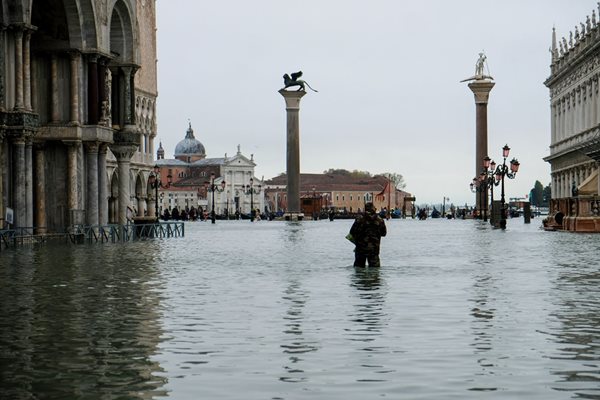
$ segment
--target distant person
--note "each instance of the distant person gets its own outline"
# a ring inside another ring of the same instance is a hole
[[[357,217],[350,230],[350,237],[355,245],[355,258],[354,267],[365,267],[367,260],[369,267],[380,267],[380,261],[379,257],[381,237],[386,236],[387,231],[385,223],[383,219],[377,215],[375,208],[372,202],[365,205],[365,212]]]

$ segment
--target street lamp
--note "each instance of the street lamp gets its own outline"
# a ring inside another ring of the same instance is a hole
[[[253,186],[253,182],[254,182],[253,178],[250,178],[250,184],[245,186],[244,192],[247,196],[249,193],[251,200],[251,222],[253,222],[255,218],[255,213],[253,201],[253,195],[255,194],[259,194],[261,191],[261,185],[259,184],[257,189],[256,190]]]
[[[217,192],[221,192],[225,189],[226,183],[224,180],[221,182],[220,187],[214,183],[215,179],[215,174],[213,173],[215,172],[211,173],[211,181],[209,182],[205,182],[205,186],[207,191],[212,192],[212,201],[211,216],[211,220],[212,224],[215,224],[216,219],[215,212],[215,205],[214,207],[215,201],[214,197],[215,195],[215,191]]]
[[[445,211],[445,207],[446,201],[449,201],[450,199],[450,198],[445,196],[443,197],[442,212],[442,218],[444,218],[446,216]]]
[[[170,174],[167,175],[167,185],[163,187],[160,177],[160,167],[156,164],[153,168],[153,172],[151,172],[149,178],[149,182],[151,186],[155,191],[155,211],[156,221],[158,222],[160,213],[158,199],[158,188],[166,189],[170,187],[172,182],[172,175]],[[161,199],[163,194],[161,192]]]
[[[514,179],[519,168],[520,164],[516,158],[513,158],[510,162],[510,169],[506,164],[506,160],[508,157],[511,148],[506,145],[503,148],[503,161],[502,165],[498,165],[495,171],[495,180],[501,182],[501,215],[500,226],[502,229],[506,229],[506,212],[505,201],[504,182],[504,178],[507,177],[510,179]]]
[[[480,209],[478,210],[480,214],[477,219],[484,219],[484,221],[487,221],[487,215],[486,206],[483,205],[484,201],[484,193],[487,193],[487,183],[485,178],[485,174],[482,172],[479,176],[475,177],[470,184],[470,188],[472,193],[478,193]]]
[[[492,212],[490,216],[490,223],[495,226],[495,216],[493,212],[494,208],[494,186],[497,186],[500,182],[495,179],[496,169],[496,163],[487,156],[483,159],[483,168],[482,172],[485,176],[486,186],[490,188],[490,201],[492,205]]]

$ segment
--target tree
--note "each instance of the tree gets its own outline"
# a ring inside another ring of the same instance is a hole
[[[542,183],[536,180],[536,181],[533,188],[531,189],[530,194],[530,204],[539,207],[543,205],[544,193],[544,187]]]
[[[547,185],[549,186],[544,187],[543,194],[542,203],[542,207],[549,207],[551,198],[551,184]]]
[[[366,171],[361,171],[357,170],[349,171],[345,169],[335,169],[331,168],[323,172],[325,174],[350,176],[356,178],[369,178],[372,176],[370,172]]]
[[[396,173],[385,172],[380,175],[383,176],[393,182],[395,188],[401,190],[405,188],[406,187],[406,183],[404,181],[403,175]]]
[[[337,169],[331,168],[323,172],[324,174],[337,175],[349,175],[351,174],[350,171],[349,171],[345,169]]]

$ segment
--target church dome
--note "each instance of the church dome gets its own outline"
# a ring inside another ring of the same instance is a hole
[[[192,157],[196,159],[201,159],[206,156],[205,149],[204,145],[199,141],[195,139],[193,131],[190,124],[186,134],[185,138],[176,145],[174,154],[175,158],[183,157],[187,158]]]

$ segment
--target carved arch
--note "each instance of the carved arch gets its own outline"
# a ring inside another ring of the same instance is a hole
[[[129,2],[122,0],[117,0],[114,4],[112,10],[109,24],[110,40],[110,52],[114,58],[113,62],[117,64],[136,64],[135,49],[135,34],[133,20],[134,22],[134,11]]]

